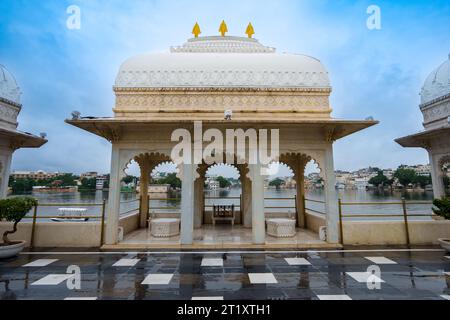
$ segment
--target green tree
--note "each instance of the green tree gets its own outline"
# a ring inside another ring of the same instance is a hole
[[[285,181],[279,178],[277,178],[269,182],[269,186],[274,186],[277,188],[275,189],[280,189],[281,185],[285,184]]]
[[[440,199],[435,199],[433,202],[433,207],[432,209],[435,214],[443,217],[448,220],[450,220],[450,199],[445,198],[447,197],[443,197]]]
[[[394,177],[397,178],[400,184],[405,187],[409,185],[410,184],[414,183],[415,180],[417,175],[413,169],[407,169],[401,166],[394,172]]]
[[[81,187],[80,185],[79,190],[85,191],[90,190],[96,190],[96,178],[83,178],[81,182]]]
[[[373,185],[377,187],[387,185],[389,185],[389,179],[385,176],[381,170],[379,170],[377,176],[371,178],[368,182],[368,183]]]
[[[18,179],[14,181],[13,181],[11,185],[12,190],[13,194],[21,194],[30,192],[33,190],[33,186],[35,186],[35,182],[33,180],[29,179]]]
[[[181,181],[176,175],[176,173],[170,173],[165,176],[165,177],[154,182],[157,184],[169,184],[173,189],[177,188],[181,188]]]
[[[219,183],[220,188],[226,188],[230,186],[231,186],[231,182],[227,179],[221,176],[217,177],[217,179]]]
[[[423,188],[426,186],[431,184],[432,183],[431,179],[431,175],[425,176],[420,175],[416,175],[415,179],[414,179],[413,183],[417,185],[421,185],[419,186]]]
[[[26,215],[33,207],[37,205],[37,200],[29,197],[14,197],[0,200],[0,221],[3,220],[10,222],[13,222],[13,230],[9,231],[5,231],[3,234],[3,242],[8,245],[15,244],[8,239],[8,235],[13,234],[17,231],[17,225]]]

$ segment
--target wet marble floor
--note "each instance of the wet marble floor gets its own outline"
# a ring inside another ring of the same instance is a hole
[[[450,255],[436,248],[413,250],[368,250],[364,249],[337,251],[279,251],[261,252],[255,251],[199,252],[105,252],[87,251],[73,249],[66,252],[59,252],[55,249],[49,251],[25,253],[14,259],[0,260],[0,299],[91,300],[99,299],[108,300],[119,299],[134,300],[203,300],[207,299],[226,300],[285,300],[289,299],[322,300],[349,300],[391,299],[450,300]]]

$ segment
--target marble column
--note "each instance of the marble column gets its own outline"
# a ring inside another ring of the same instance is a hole
[[[0,198],[2,199],[7,197],[9,180],[10,172],[12,157],[13,150],[7,149],[9,150],[3,151],[2,149],[1,154],[1,165],[0,169],[1,173],[0,194]]]
[[[324,171],[325,195],[325,207],[327,227],[327,242],[332,243],[339,243],[339,220],[337,199],[337,195],[335,185],[334,161],[333,158],[333,146],[331,142],[324,151],[324,162],[323,167]]]
[[[182,164],[182,188],[181,211],[181,234],[180,239],[182,245],[189,245],[193,243],[194,219],[194,189],[195,169],[195,165],[189,164]]]
[[[200,177],[195,180],[194,185],[194,200],[195,198],[194,205],[194,228],[198,229],[202,227],[203,222],[204,206],[204,187],[205,179],[204,175],[200,175]]]
[[[434,198],[440,198],[444,196],[445,196],[445,188],[443,180],[443,171],[439,164],[439,157],[435,155],[430,151],[428,151],[429,155],[429,160],[431,167],[431,171],[433,190]]]
[[[147,228],[149,209],[149,196],[148,191],[150,180],[150,165],[149,161],[148,156],[145,156],[144,159],[141,159],[140,164],[140,202],[141,200],[140,207],[140,228]]]
[[[253,244],[265,244],[265,223],[264,200],[264,179],[261,173],[261,166],[259,163],[254,165],[249,165],[250,169],[251,178],[252,196],[252,228]]]
[[[105,244],[110,245],[117,244],[118,240],[119,211],[120,209],[120,194],[121,188],[120,184],[122,176],[121,172],[122,168],[120,166],[120,151],[117,146],[113,145],[112,147],[111,162],[110,176],[109,193],[108,204],[106,216]]]

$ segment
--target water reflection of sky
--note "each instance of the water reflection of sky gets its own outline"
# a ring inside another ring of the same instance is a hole
[[[337,196],[345,202],[399,202],[403,197],[408,201],[432,201],[433,197],[432,192],[422,192],[414,191],[408,192],[391,191],[339,190]],[[97,191],[91,192],[45,193],[33,193],[33,197],[37,198],[40,203],[60,203],[61,205],[74,203],[101,204],[103,200],[108,198],[108,192]],[[277,200],[273,199],[266,199],[265,207],[285,207],[283,208],[267,208],[266,212],[295,212],[295,199],[296,189],[265,189],[265,198],[290,198]],[[205,203],[208,211],[212,205],[229,205],[234,204],[239,211],[241,189],[234,188],[227,190],[205,191]],[[402,205],[388,205],[376,204],[374,205],[367,205],[343,206],[343,214],[402,214]],[[177,198],[177,200],[151,200],[150,205],[150,212],[169,213],[180,212],[180,194],[171,194],[170,198]],[[121,193],[120,215],[131,212],[139,208],[138,196],[134,193]],[[431,204],[408,204],[407,209],[409,214],[431,214]],[[59,215],[58,207],[49,207],[39,206],[37,216],[49,216]],[[324,197],[324,191],[320,189],[313,189],[306,192],[307,199],[322,201]],[[306,207],[318,212],[324,212],[324,204],[307,200]],[[101,216],[102,206],[88,207],[88,215]],[[430,219],[419,217],[412,217],[412,219]],[[169,207],[169,209],[151,209]]]

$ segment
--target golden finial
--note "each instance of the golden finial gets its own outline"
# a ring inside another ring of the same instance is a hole
[[[221,34],[223,38],[228,31],[227,26],[224,20],[223,20],[220,26],[219,31]]]
[[[192,33],[195,37],[195,38],[199,38],[197,37],[201,34],[201,30],[197,22],[196,22],[193,28]]]
[[[255,34],[254,29],[251,23],[250,22],[247,28],[245,33],[248,35],[248,38],[253,38],[251,37]]]

